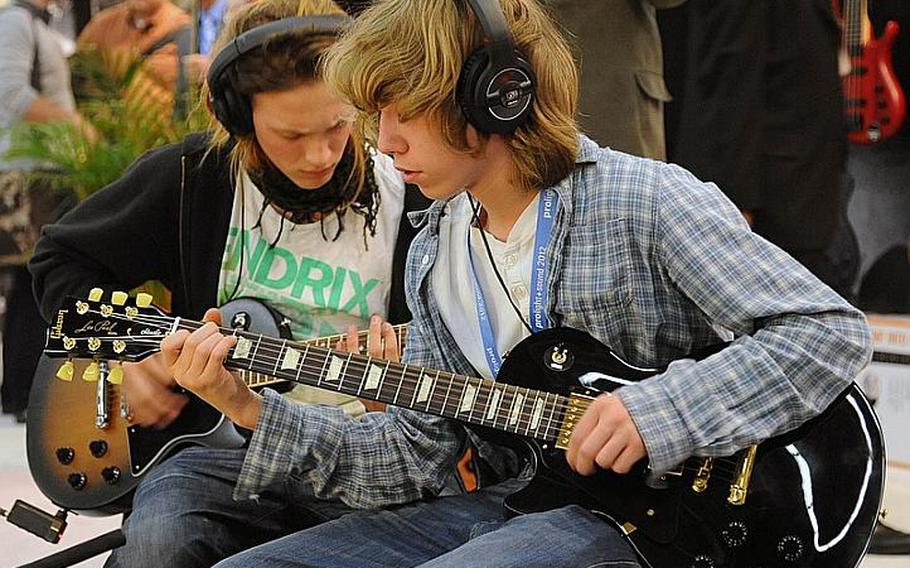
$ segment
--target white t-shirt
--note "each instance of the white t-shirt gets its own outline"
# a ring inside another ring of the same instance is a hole
[[[344,333],[349,323],[365,329],[372,314],[386,315],[391,287],[392,259],[404,204],[404,183],[389,157],[377,153],[373,156],[375,177],[381,200],[376,223],[376,235],[364,237],[364,218],[348,209],[344,216],[344,229],[335,241],[330,240],[338,227],[338,215],[332,214],[324,218],[326,240],[319,222],[298,225],[284,219],[272,206],[266,208],[257,227],[264,197],[245,173],[239,177],[219,280],[218,303],[223,304],[230,298],[253,297],[264,301],[290,319],[294,338],[299,340]]]
[[[501,356],[505,357],[509,350],[530,334],[509,301],[494,272],[479,229],[471,226],[472,210],[467,194],[463,193],[447,203],[448,213],[441,217],[439,235],[440,243],[437,259],[432,271],[432,283],[443,320],[468,360],[484,378],[493,378],[484,350],[467,252],[467,231],[471,232],[470,240],[471,252],[478,281],[482,289],[497,347]],[[513,301],[520,311],[525,322],[529,322],[530,310],[531,270],[538,213],[539,193],[519,217],[504,243],[487,233],[487,238],[494,261]]]

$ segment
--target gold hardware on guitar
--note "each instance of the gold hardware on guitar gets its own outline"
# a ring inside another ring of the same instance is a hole
[[[136,306],[139,308],[146,308],[150,306],[153,300],[153,296],[145,292],[141,292],[136,295],[135,300]]]
[[[102,297],[104,293],[102,288],[95,287],[91,289],[88,295],[88,299],[93,302],[99,302]]]
[[[593,399],[589,397],[585,397],[577,395],[572,395],[569,399],[569,403],[556,442],[556,447],[560,449],[567,449],[570,438],[578,421],[585,412]]]
[[[707,489],[709,480],[713,466],[713,458],[707,457],[709,458],[703,458],[701,465],[698,470],[693,481],[692,488],[696,493],[702,493]]]
[[[74,371],[74,366],[71,360],[67,360],[60,366],[55,376],[59,379],[70,383],[73,379]]]
[[[122,365],[118,364],[112,364],[107,378],[108,382],[112,384],[118,385],[122,384],[123,380],[123,370]]]
[[[111,302],[115,305],[121,306],[125,304],[128,297],[128,293],[121,291],[114,291],[111,295]]]
[[[748,448],[739,464],[735,482],[731,485],[729,495],[727,501],[732,505],[744,505],[747,495],[753,468],[757,451],[757,446],[753,445]]]
[[[88,365],[83,373],[82,378],[85,382],[95,382],[99,380],[100,374],[99,366],[97,362],[94,361]]]

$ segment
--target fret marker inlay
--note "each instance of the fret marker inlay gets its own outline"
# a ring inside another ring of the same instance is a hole
[[[521,405],[522,407],[525,398],[522,394],[517,392],[513,400],[513,404],[510,412],[509,425],[514,426],[518,421]]]
[[[237,359],[246,359],[249,357],[252,346],[252,342],[248,339],[238,335],[237,339],[237,343],[234,349],[232,358]]]
[[[497,388],[492,389],[493,393],[489,404],[485,418],[488,420],[494,417],[498,411],[501,399],[501,391]]]
[[[338,380],[342,367],[344,363],[343,359],[336,356],[332,355],[331,361],[327,372],[325,380],[328,381],[334,381]]]
[[[375,390],[380,383],[383,372],[383,369],[379,366],[371,363],[364,390]]]
[[[536,431],[539,425],[543,410],[544,403],[543,399],[537,397],[535,404],[530,425],[530,429],[534,430]]]
[[[293,348],[286,348],[284,356],[282,360],[280,368],[285,370],[290,369],[295,369],[299,363],[301,357],[301,353]]]
[[[417,400],[418,403],[427,401],[429,397],[430,391],[433,385],[434,379],[428,375],[424,374],[421,380]]]
[[[477,392],[477,388],[467,381],[461,403],[460,405],[459,412],[464,412],[469,411],[473,408],[474,400],[476,396]]]

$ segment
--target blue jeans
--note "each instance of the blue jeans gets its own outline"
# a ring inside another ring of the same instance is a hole
[[[262,495],[258,501],[234,502],[232,492],[245,455],[245,449],[217,449],[190,447],[169,458],[150,472],[138,486],[133,502],[133,510],[122,525],[127,541],[125,546],[115,550],[105,564],[105,568],[208,568],[220,560],[246,549],[340,516],[353,510],[338,502],[319,501],[307,495],[303,485],[292,480],[277,492]]]
[[[356,512],[245,551],[219,563],[215,568],[398,568],[411,567],[432,568],[535,568],[640,567],[632,549],[612,526],[578,506],[570,506],[546,512],[503,519],[502,498],[522,486],[518,480],[510,480],[472,494],[441,498],[378,511]]]

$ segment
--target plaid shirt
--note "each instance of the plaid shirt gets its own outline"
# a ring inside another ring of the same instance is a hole
[[[692,455],[721,456],[789,430],[823,411],[865,365],[871,354],[870,332],[863,316],[780,249],[750,231],[738,210],[713,184],[702,182],[679,167],[599,148],[583,137],[575,171],[553,188],[561,197],[550,243],[550,314],[553,322],[587,331],[632,365],[648,367],[668,366],[664,373],[614,391],[628,409],[644,441],[652,469],[659,475]],[[335,409],[295,406],[271,392],[266,398],[235,495],[244,498],[293,476],[310,484],[317,497],[336,497],[356,507],[376,507],[413,500],[439,492],[450,478],[464,438],[463,429],[453,423],[399,409],[350,421]],[[414,318],[409,329],[406,362],[476,376],[441,319],[428,276],[436,260],[442,214],[447,204],[438,202],[420,216],[425,228],[412,244],[407,267],[408,300]],[[722,352],[698,362],[685,358],[688,353],[717,342],[720,334],[735,338]],[[482,445],[480,454],[497,464],[496,449]]]

